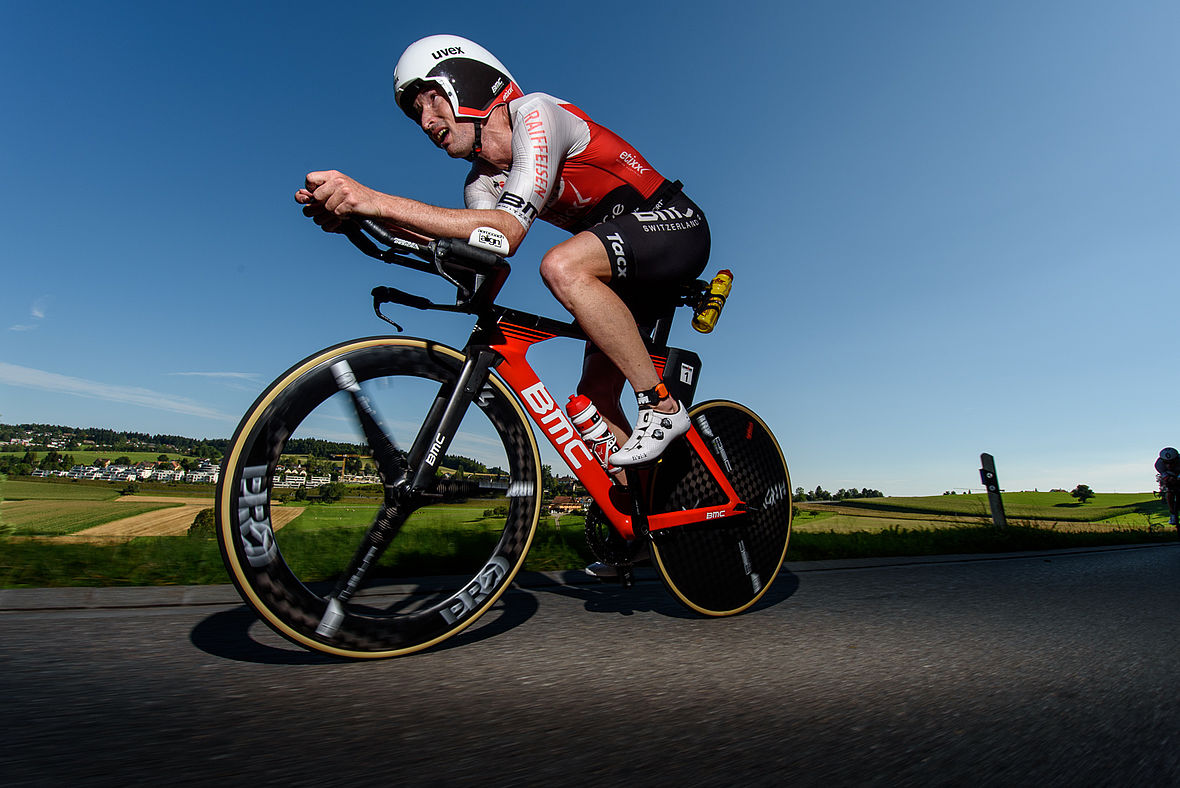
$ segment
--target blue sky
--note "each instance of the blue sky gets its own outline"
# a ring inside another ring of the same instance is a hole
[[[308,170],[337,168],[376,188],[439,204],[459,205],[465,165],[438,153],[391,103],[391,67],[409,42],[436,31],[467,35],[495,51],[524,87],[567,98],[631,141],[665,175],[680,179],[709,216],[715,245],[710,269],[733,268],[736,287],[717,331],[705,337],[678,326],[672,342],[695,348],[706,362],[700,395],[742,400],[763,415],[783,443],[796,487],[873,487],[898,496],[976,489],[979,452],[993,453],[1005,489],[1093,486],[1098,491],[1148,491],[1158,448],[1180,442],[1171,402],[1180,382],[1169,345],[1180,256],[1180,110],[1178,106],[1180,6],[1170,2],[866,2],[596,3],[592,9],[523,2],[485,22],[487,4],[371,3],[4,3],[0,221],[0,419],[225,438],[268,380],[319,347],[384,330],[368,309],[369,288],[388,283],[442,297],[442,287],[415,274],[385,268],[307,222],[291,198]],[[564,234],[538,224],[519,253],[502,301],[557,317],[562,311],[536,278],[535,260]],[[549,343],[532,358],[559,401],[572,390],[581,353],[574,345]],[[469,325],[463,317],[400,313],[408,333],[462,345]]]

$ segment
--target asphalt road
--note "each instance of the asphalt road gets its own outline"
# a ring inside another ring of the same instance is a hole
[[[433,651],[395,660],[351,664],[297,650],[258,625],[226,588],[0,591],[0,785],[598,785],[1180,785],[1179,546],[1162,546],[980,560],[791,565],[758,609],[732,619],[704,620],[681,610],[655,582],[626,591],[611,585],[545,585],[511,591],[482,624]]]

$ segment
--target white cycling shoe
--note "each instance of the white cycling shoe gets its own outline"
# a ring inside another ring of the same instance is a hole
[[[635,429],[624,445],[610,456],[610,464],[614,466],[625,467],[651,462],[658,458],[673,441],[686,433],[691,425],[690,417],[682,404],[678,403],[678,410],[673,413],[663,413],[648,407],[640,407]]]

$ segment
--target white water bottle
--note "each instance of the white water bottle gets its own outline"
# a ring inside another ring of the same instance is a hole
[[[582,438],[591,449],[604,468],[610,471],[609,458],[618,448],[617,440],[606,421],[601,416],[596,407],[589,398],[583,395],[571,395],[566,407],[569,417]]]

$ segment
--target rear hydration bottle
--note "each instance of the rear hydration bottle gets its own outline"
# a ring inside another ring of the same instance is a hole
[[[710,284],[704,299],[694,312],[692,323],[694,329],[702,333],[709,333],[714,329],[732,286],[733,278],[732,271],[723,268],[714,278]]]

